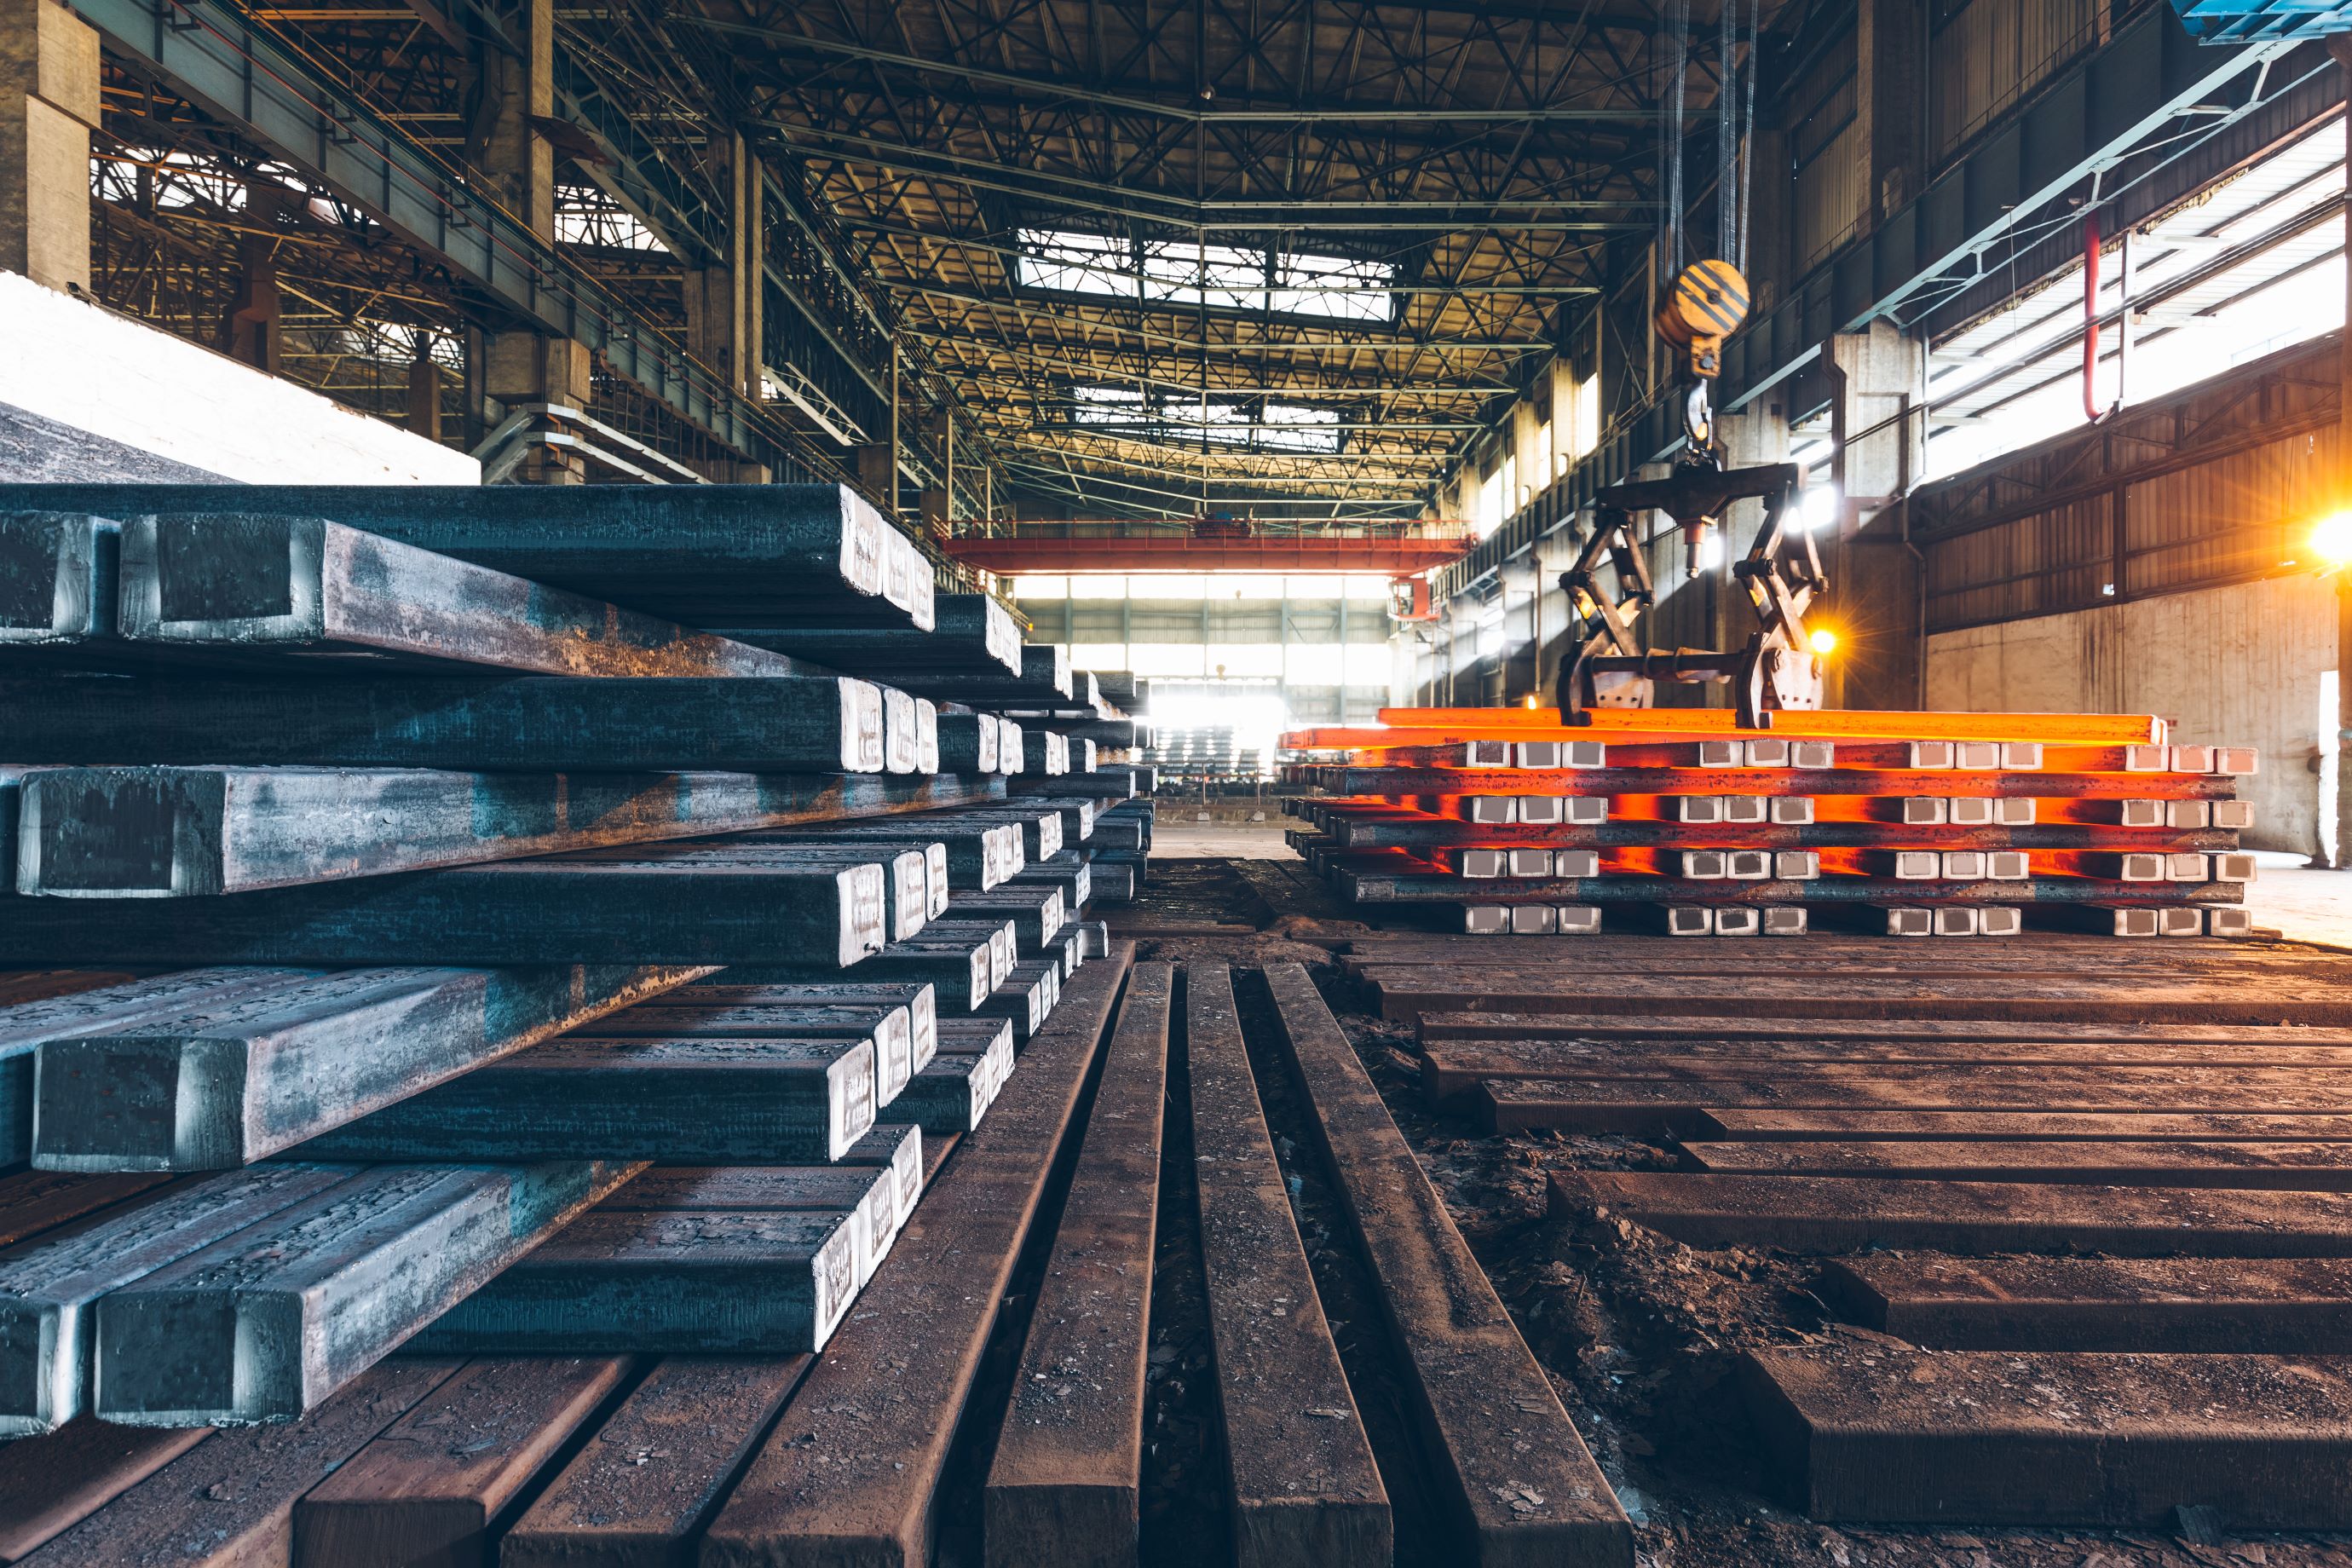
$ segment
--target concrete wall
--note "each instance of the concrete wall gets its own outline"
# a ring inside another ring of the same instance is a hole
[[[2151,712],[2169,719],[2179,742],[2253,744],[2262,750],[2261,773],[2242,784],[2242,795],[2255,805],[2255,825],[2245,837],[2249,847],[2309,852],[2317,843],[2320,778],[2312,766],[2322,738],[2322,679],[2336,668],[2336,611],[2334,587],[2308,574],[2300,574],[1934,635],[1928,639],[1926,683],[1928,708],[1972,710]]]

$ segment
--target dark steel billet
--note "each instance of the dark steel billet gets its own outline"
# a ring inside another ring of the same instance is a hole
[[[712,847],[740,846],[776,848],[812,860],[841,861],[914,855],[921,858],[920,908],[928,919],[943,913],[951,894],[951,860],[946,842],[927,838],[918,826],[852,839],[847,834],[828,831],[829,825],[812,824],[796,832],[760,832],[713,842]],[[905,891],[910,900],[917,897],[911,884]]]
[[[1050,705],[1071,700],[1074,688],[1066,648],[1059,645],[1024,645],[1019,677],[1011,677],[983,668],[928,677],[920,683],[925,694],[941,700],[984,706]]]
[[[916,699],[896,687],[883,687],[885,752],[885,771],[895,773],[916,773],[919,755]]]
[[[1074,912],[1061,886],[1015,886],[984,895],[960,895],[951,904],[947,920],[973,917],[992,920],[1012,918],[1019,922],[1024,944],[1047,940],[1057,933]]]
[[[877,1108],[877,1055],[870,1038],[673,1037],[647,1039],[554,1040],[454,1079],[328,1133],[304,1152],[338,1159],[384,1160],[608,1158],[728,1163],[784,1160],[823,1162],[838,1158],[873,1126]]]
[[[939,940],[956,942],[986,942],[989,954],[989,972],[985,990],[992,992],[1008,980],[1013,964],[1023,957],[1014,921],[994,917],[966,916],[937,922],[926,932]]]
[[[270,662],[295,659],[360,668],[387,663],[475,667],[583,677],[769,677],[825,673],[778,654],[320,518],[224,512],[131,517],[122,525],[119,629],[127,651],[161,660]]]
[[[991,945],[988,941],[936,935],[927,927],[925,933],[908,941],[892,943],[846,973],[803,962],[780,961],[730,968],[726,979],[745,984],[828,983],[835,979],[883,984],[929,984],[934,986],[938,1008],[948,1016],[970,1011],[993,988]]]
[[[971,1131],[980,1125],[995,1093],[992,1084],[1000,1086],[1012,1070],[1013,1050],[1007,1046],[1002,1055],[944,1053],[917,1077],[891,1110],[895,1119],[917,1124],[930,1137]]]
[[[830,1005],[806,1004],[702,1009],[673,1007],[652,1008],[643,1020],[630,1014],[593,1026],[566,1038],[588,1045],[629,1038],[752,1040],[764,1039],[870,1041],[876,1048],[876,1104],[887,1106],[919,1066],[935,1053],[937,1032],[935,1016],[918,1043],[911,1008],[903,1001]]]
[[[659,858],[598,862],[553,858],[263,890],[208,900],[0,899],[0,950],[21,963],[451,964],[620,963],[718,964],[796,962],[845,967],[885,947],[885,876],[879,863],[831,868],[753,865],[720,857],[698,865],[692,851],[672,850]]]
[[[739,971],[727,971],[625,1015],[629,1022],[651,1013],[743,1015],[755,1011],[782,1012],[827,1006],[875,1006],[905,1009],[908,1017],[908,1048],[917,1068],[937,1049],[938,1011],[936,988],[925,982],[851,981],[838,979],[818,983],[739,984]]]
[[[194,681],[125,676],[83,676],[38,681],[0,680],[0,711],[8,714],[6,746],[11,763],[278,765],[544,772],[566,770],[882,773],[886,762],[882,689],[845,678],[709,679],[599,679],[528,676],[509,679],[229,679]]]
[[[943,1055],[977,1058],[973,1084],[983,1103],[994,1101],[1015,1068],[1017,1032],[1010,1017],[977,1018],[960,1020],[945,1041]]]
[[[366,1114],[712,971],[689,968],[553,966],[513,969],[368,969],[320,973],[108,1026],[76,1037],[45,1039],[38,1047],[32,1158],[39,1168],[67,1171],[186,1171],[232,1169],[266,1158]]]
[[[1098,815],[1094,824],[1094,830],[1090,837],[1093,842],[1103,848],[1147,849],[1144,823],[1132,817],[1114,818]]]
[[[641,1165],[576,1160],[530,1165],[386,1165],[370,1169],[100,1298],[96,1320],[94,1409],[101,1420],[133,1426],[218,1426],[291,1419],[314,1407],[641,1169]]]
[[[856,1233],[855,1287],[862,1290],[887,1253],[904,1219],[898,1212],[897,1186],[891,1171],[875,1165],[771,1165],[661,1166],[645,1173],[600,1205],[598,1214],[656,1211],[849,1214]]]
[[[1573,879],[1470,879],[1441,875],[1370,873],[1339,868],[1335,873],[1342,891],[1358,903],[1573,903],[1616,905],[1754,905],[2071,904],[2242,903],[2242,883],[2131,883],[2075,877],[2038,877],[2021,880],[1923,882],[1841,875],[1807,880],[1700,880],[1649,876],[1616,876]]]
[[[1022,778],[1012,782],[1009,792],[1014,795],[1082,796],[1101,801],[1125,800],[1150,794],[1156,786],[1156,766],[1143,764],[1105,763],[1089,773]]]
[[[1059,818],[1061,823],[1059,844],[1067,847],[1091,838],[1098,813],[1097,803],[1092,799],[1067,797],[1056,791],[1056,796],[1050,798],[1023,798],[1013,804],[1011,808],[1043,815],[1050,814]]]
[[[1062,816],[1058,809],[1045,809],[1022,802],[973,809],[961,815],[973,820],[1013,825],[1018,827],[1024,866],[1049,860],[1063,850],[1065,839]],[[1017,864],[1013,869],[1016,872],[1024,867]]]
[[[16,1437],[52,1430],[83,1412],[89,1384],[89,1328],[100,1297],[352,1177],[353,1167],[282,1162],[173,1189],[13,1249],[0,1260],[0,1350],[7,1373],[0,1379],[0,1437]]]
[[[345,525],[562,589],[695,624],[803,624],[930,627],[933,582],[907,563],[913,546],[847,486],[813,484],[740,486],[340,486],[73,484],[0,486],[0,511],[34,508],[79,511],[121,520],[155,513],[234,512],[327,518]]]
[[[939,715],[937,727],[940,770],[951,773],[990,774],[999,772],[1000,721],[991,714],[968,712]]]
[[[769,843],[748,836],[701,839],[689,844],[640,846],[580,852],[568,858],[571,864],[651,864],[675,857],[690,859],[697,868],[730,868],[787,871],[854,868],[866,863],[883,868],[884,927],[888,941],[910,937],[922,930],[931,900],[928,853],[923,844],[868,843],[837,847]]]
[[[1110,903],[1131,902],[1137,896],[1140,881],[1139,866],[1129,862],[1105,859],[1093,862],[1086,868],[1089,874],[1089,884],[1087,890],[1089,901]]]
[[[197,897],[773,828],[817,818],[849,796],[898,794],[866,781],[833,787],[819,776],[736,773],[498,773],[293,768],[165,767],[57,768],[36,771],[24,781],[16,891],[70,899]],[[929,864],[917,846],[906,889],[908,915],[918,928],[931,899]]]
[[[1024,1042],[1044,1026],[1057,1002],[1059,992],[1059,963],[1026,959],[1015,963],[1011,974],[973,1011],[984,1017],[1011,1018],[1017,1041]]]
[[[129,1031],[198,1005],[215,1006],[235,998],[314,978],[314,972],[289,968],[225,967],[190,970],[0,1009],[0,1164],[28,1159],[32,1149],[37,1050],[47,1041],[96,1033]]]
[[[920,1127],[908,1123],[878,1124],[843,1152],[835,1163],[843,1165],[886,1166],[891,1171],[901,1216],[911,1216],[926,1185],[927,1153]]]
[[[853,1213],[782,1210],[602,1210],[584,1216],[463,1302],[420,1337],[422,1350],[568,1354],[591,1351],[771,1356],[821,1350],[856,1297],[860,1235]]]
[[[961,820],[960,816],[929,815],[801,824],[789,832],[763,832],[743,836],[732,841],[740,844],[835,847],[852,846],[878,854],[920,846],[926,852],[927,876],[935,861],[929,852],[935,847],[948,889],[992,888],[1024,863],[1019,830],[1009,824]]]
[[[113,637],[121,530],[116,521],[76,512],[0,508],[0,655],[25,653],[74,657]],[[18,503],[38,509],[42,502]]]
[[[1032,727],[1059,732],[1074,742],[1083,739],[1093,742],[1100,749],[1112,751],[1145,748],[1152,743],[1151,726],[1148,721],[1127,718],[1115,719],[1043,717],[1031,721]]]
[[[1066,910],[1081,910],[1093,898],[1092,867],[1074,851],[1045,864],[1031,866],[1012,880],[1012,885],[1024,887],[1054,886],[1063,889]]]
[[[928,678],[936,675],[960,676],[983,669],[1018,679],[1024,671],[1020,626],[1005,605],[991,595],[961,594],[934,596],[934,626],[928,631],[908,628],[810,627],[793,625],[728,627],[720,634],[757,647],[843,668],[881,675],[917,692],[928,692]]]

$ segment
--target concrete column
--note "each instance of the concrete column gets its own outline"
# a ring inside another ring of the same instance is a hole
[[[502,205],[544,239],[554,236],[554,147],[540,128],[554,117],[552,0],[521,0],[516,10],[520,57],[490,47],[482,50],[487,124],[482,142],[482,162]],[[496,333],[487,339],[483,390],[488,398],[507,406],[542,402],[585,411],[591,395],[591,358],[585,346],[561,337],[525,331]],[[516,476],[524,482],[576,483],[585,479],[584,463],[574,455],[543,447],[525,463]]]
[[[436,442],[441,439],[441,374],[439,366],[429,357],[429,341],[420,334],[416,340],[415,355],[408,369],[405,426],[414,433]]]
[[[1550,481],[1548,462],[1540,467],[1536,463],[1538,429],[1540,422],[1536,403],[1530,397],[1522,397],[1513,404],[1509,431],[1515,490],[1505,498],[1504,511],[1506,518],[1517,515]]]
[[[89,134],[100,120],[100,50],[97,32],[54,0],[0,0],[0,267],[53,289],[88,291],[91,286]]]
[[[282,342],[280,303],[275,263],[276,239],[268,232],[280,210],[275,188],[265,184],[247,185],[245,216],[252,228],[238,234],[236,246],[238,273],[230,307],[224,321],[222,347],[231,357],[273,375],[278,374]]]
[[[740,132],[727,136],[715,152],[720,182],[729,194],[730,214],[727,254],[715,265],[686,270],[682,282],[688,353],[719,373],[739,394],[756,401],[760,395],[763,332],[764,186],[759,162]]]
[[[553,237],[554,148],[533,121],[551,119],[554,112],[552,58],[552,0],[521,0],[515,9],[520,30],[520,57],[490,46],[482,50],[487,122],[481,160],[503,206],[543,237]]]
[[[1909,709],[1919,705],[1923,682],[1919,558],[1908,544],[1900,501],[1922,476],[1927,344],[1881,320],[1858,333],[1838,335],[1823,347],[1832,390],[1832,424],[1836,447],[1832,474],[1839,497],[1838,522],[1821,544],[1831,585],[1821,616],[1840,636],[1841,646],[1830,664],[1826,697],[1830,707]]]
[[[1509,707],[1538,689],[1541,657],[1535,618],[1542,585],[1535,553],[1531,551],[1529,556],[1506,563],[1499,571],[1503,607],[1503,645],[1497,659],[1500,703]]]
[[[1926,84],[1924,79],[1927,7],[1920,0],[1860,0],[1856,16],[1857,71],[1854,98],[1870,160],[1870,211],[1872,226],[1907,204],[1924,188]]]
[[[2336,781],[2336,866],[2352,868],[2352,567],[2339,569],[2337,586],[2337,681],[2338,700]],[[2352,330],[2344,338],[2339,363],[2339,422],[2336,434],[2337,495],[2339,506],[2352,500]],[[2337,34],[2328,37],[2328,46],[2344,79],[2348,112],[2352,112],[2352,35]],[[2347,243],[2352,243],[2352,205],[2347,205],[2346,230]],[[2347,174],[2352,177],[2352,142],[2347,142]],[[2352,271],[2347,271],[2347,310],[2352,310]]]

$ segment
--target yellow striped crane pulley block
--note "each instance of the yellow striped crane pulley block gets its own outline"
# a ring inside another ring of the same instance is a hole
[[[1677,274],[1655,319],[1655,329],[1665,341],[1688,351],[1690,374],[1711,379],[1721,372],[1720,353],[1724,339],[1745,321],[1749,302],[1748,284],[1739,270],[1726,260],[1706,259],[1692,263]]]

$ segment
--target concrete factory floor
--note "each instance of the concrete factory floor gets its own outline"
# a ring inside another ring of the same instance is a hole
[[[1818,1259],[1750,1246],[1715,1250],[1684,1246],[1615,1214],[1559,1215],[1548,1197],[1550,1176],[1584,1171],[1668,1172],[1685,1168],[1678,1147],[1664,1137],[1548,1131],[1495,1134],[1465,1105],[1433,1106],[1425,1094],[1412,1024],[1382,1018],[1329,948],[1353,933],[1355,917],[1279,843],[1283,821],[1194,823],[1164,805],[1155,829],[1153,876],[1142,898],[1112,920],[1139,938],[1139,958],[1253,967],[1306,963],[1392,1115],[1636,1526],[1637,1568],[2352,1568],[2352,1537],[2229,1534],[2226,1522],[2172,1521],[2137,1530],[1823,1526],[1795,1511],[1739,1393],[1738,1364],[1747,1351],[1881,1352],[1891,1342],[1838,1319]],[[1164,1251],[1152,1304],[1151,1436],[1144,1478],[1142,1568],[1192,1568],[1208,1560],[1196,1521],[1214,1519],[1218,1475],[1207,1337],[1181,1259]],[[1286,1165],[1303,1239],[1367,1410],[1401,1409],[1405,1394],[1383,1374],[1370,1309],[1348,1293],[1347,1229],[1316,1163],[1295,1154],[1307,1139],[1298,1108],[1278,1075],[1265,1079],[1266,1113]],[[2294,856],[2272,855],[2254,886],[2258,921],[2352,946],[2352,872],[2301,870]],[[1460,1559],[1429,1533],[1429,1501],[1405,1488],[1398,1522],[1397,1568],[1442,1568]]]

